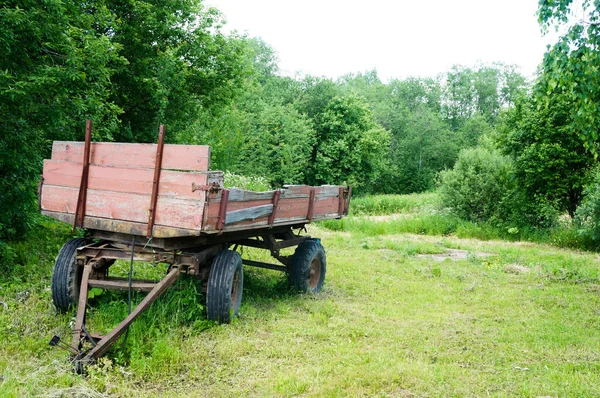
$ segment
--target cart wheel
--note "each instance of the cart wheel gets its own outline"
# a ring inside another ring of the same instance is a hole
[[[288,282],[291,287],[301,292],[305,292],[318,293],[322,288],[324,282],[326,271],[326,256],[324,248],[319,242],[312,240],[307,240],[298,245],[291,259],[289,266]]]
[[[77,248],[85,245],[85,239],[81,238],[72,239],[65,243],[61,249],[55,262],[52,276],[51,287],[53,303],[59,312],[65,312],[78,301],[83,268],[76,265],[75,256]]]
[[[233,318],[237,315],[241,304],[243,285],[243,273],[242,260],[240,254],[231,250],[223,250],[216,255],[211,266],[208,282],[206,303],[207,309],[207,319],[222,323],[230,323]]]

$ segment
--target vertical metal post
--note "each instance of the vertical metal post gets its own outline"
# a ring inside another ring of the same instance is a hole
[[[92,270],[92,264],[89,260],[85,265],[83,271],[82,278],[80,286],[79,297],[77,309],[76,321],[72,331],[73,333],[72,347],[75,352],[79,352],[81,336],[85,320],[87,302],[88,294],[88,283],[90,274]]]
[[[226,215],[228,203],[229,193],[230,191],[226,189],[221,190],[221,195],[219,211],[217,226],[217,230],[221,233],[224,227],[226,219]]]
[[[309,198],[309,203],[308,207],[307,218],[309,222],[312,221],[314,210],[315,188],[311,188]]]
[[[89,169],[91,147],[92,125],[92,120],[86,120],[86,127],[83,162],[82,173],[75,216],[72,232],[73,231],[74,233],[77,227],[83,227],[83,221],[86,209],[87,193]]]
[[[152,236],[156,213],[156,209],[159,186],[160,181],[160,177],[162,166],[162,161],[164,145],[164,137],[166,129],[164,125],[160,125],[155,163],[155,170],[154,174],[150,206],[149,211],[149,216],[147,234],[147,238],[151,238]]]
[[[268,223],[269,226],[272,227],[276,217],[277,208],[281,193],[281,190],[276,190],[274,193],[272,201],[273,207],[271,215],[269,216]]]

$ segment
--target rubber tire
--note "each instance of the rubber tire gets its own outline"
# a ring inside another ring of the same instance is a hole
[[[307,240],[298,245],[292,257],[289,265],[288,282],[289,286],[300,292],[307,293],[318,293],[322,288],[324,283],[326,271],[326,256],[324,248],[318,241],[312,240]],[[309,280],[311,277],[311,265],[315,261],[320,263],[320,273],[317,280],[313,281],[312,286]]]
[[[230,323],[234,317],[238,314],[241,304],[243,288],[243,273],[242,258],[238,252],[231,250],[223,250],[216,255],[213,261],[209,274],[206,299],[207,319],[222,323]],[[234,298],[234,288],[236,293]],[[237,273],[237,279],[234,278]]]
[[[77,248],[86,245],[86,240],[82,238],[76,238],[68,241],[63,245],[56,259],[53,271],[51,284],[52,298],[57,311],[63,313],[76,304],[78,300],[83,269],[83,267],[77,266],[75,259]]]

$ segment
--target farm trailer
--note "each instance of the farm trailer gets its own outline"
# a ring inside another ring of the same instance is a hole
[[[79,371],[106,353],[112,344],[124,333],[134,320],[171,286],[182,273],[197,276],[206,290],[206,309],[208,319],[227,324],[238,312],[241,303],[243,287],[243,264],[286,272],[290,286],[299,291],[316,293],[322,289],[326,271],[326,254],[319,240],[300,233],[312,221],[340,218],[347,215],[351,196],[351,187],[294,185],[267,192],[255,192],[237,189],[224,189],[222,171],[209,171],[210,148],[204,145],[164,145],[165,126],[160,127],[158,144],[91,143],[92,124],[87,121],[85,142],[54,142],[51,159],[45,161],[39,192],[41,214],[86,230],[86,238],[71,239],[61,248],[54,266],[51,285],[53,302],[58,311],[65,312],[72,306],[78,307],[72,333],[72,344],[64,343],[56,336],[51,340],[50,345],[60,345],[70,351],[75,370]],[[149,292],[134,310],[107,335],[103,336],[89,332],[85,325],[88,290],[92,288]],[[132,279],[131,273],[134,261],[168,264],[166,276],[160,281]],[[243,246],[265,249],[282,265],[242,259],[236,249]],[[110,276],[110,268],[117,259],[130,261],[129,278]],[[281,256],[281,249],[296,247],[293,256]]]

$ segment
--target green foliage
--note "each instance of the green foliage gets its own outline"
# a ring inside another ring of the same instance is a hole
[[[510,110],[498,137],[498,142],[502,152],[514,159],[515,178],[519,187],[524,190],[526,202],[534,203],[533,210],[536,207],[555,208],[558,213],[566,211],[573,217],[577,206],[581,200],[583,188],[588,179],[588,174],[594,162],[593,156],[585,149],[584,142],[572,128],[570,113],[571,103],[566,95],[554,95],[546,101],[541,102],[534,98],[518,101],[516,107]]]
[[[600,63],[600,31],[599,27],[600,19],[600,3],[588,1],[581,3],[575,3],[570,0],[539,1],[538,20],[545,31],[553,27],[568,26],[568,31],[546,52],[542,65],[543,73],[542,78],[543,84],[539,87],[538,96],[548,99],[555,93],[567,95],[571,104],[570,108],[571,124],[573,130],[578,133],[588,149],[593,153],[597,153],[596,145],[600,128],[600,71],[597,67]],[[575,11],[579,15],[583,14],[582,19],[578,16],[575,22],[574,17]],[[581,7],[575,10],[575,4]]]
[[[4,56],[0,58],[0,129],[3,133],[0,137],[0,239],[20,238],[31,225],[35,209],[36,180],[41,170],[41,160],[49,154],[49,142],[54,139],[72,139],[82,136],[84,119],[89,118],[102,122],[104,127],[97,130],[96,138],[104,136],[116,123],[117,107],[107,101],[109,94],[108,86],[112,67],[120,64],[121,60],[118,54],[119,46],[111,43],[107,34],[96,31],[97,26],[104,27],[113,17],[104,7],[96,7],[87,3],[72,3],[50,0],[42,3],[17,1],[6,1],[0,9],[0,50]]]
[[[442,171],[439,175],[439,190],[442,204],[450,209],[452,213],[466,220],[473,221],[485,221],[506,219],[505,204],[507,193],[513,189],[510,177],[511,169],[511,162],[505,157],[496,152],[481,148],[462,150],[453,169]]]
[[[493,136],[495,131],[483,115],[477,115],[467,120],[457,131],[456,136],[457,146],[461,148],[469,148],[477,146],[481,137],[486,137]]]
[[[41,2],[11,0],[0,6],[0,50],[4,55],[0,60],[0,128],[4,133],[0,137],[0,239],[19,239],[32,224],[36,209],[36,186],[43,159],[48,157],[52,140],[82,140],[85,118],[94,120],[94,140],[153,141],[159,122],[166,123],[174,134],[168,134],[167,139],[184,136],[198,109],[210,109],[229,102],[239,89],[249,69],[244,57],[246,53],[245,42],[235,36],[226,37],[218,31],[219,19],[216,10],[205,10],[199,0],[140,1],[96,1],[77,3],[52,0]]]
[[[136,1],[107,0],[106,6],[115,16],[115,23],[111,25],[111,40],[121,48],[120,54],[127,60],[126,64],[117,68],[111,77],[112,89],[111,100],[124,111],[120,116],[121,128],[115,138],[119,141],[151,142],[155,140],[159,123],[167,124],[172,132],[186,130],[199,108],[207,109],[228,103],[238,90],[249,69],[245,59],[245,43],[234,36],[224,36],[219,29],[221,22],[218,12],[214,9],[205,9],[200,0]]]
[[[454,66],[446,75],[446,82],[443,97],[443,112],[454,130],[458,130],[467,120],[476,115],[482,115],[489,123],[494,124],[502,107],[511,106],[519,96],[523,94],[526,86],[525,78],[517,72],[516,66],[496,63],[489,65],[478,65],[473,68],[461,66]]]
[[[403,130],[396,133],[393,148],[393,155],[395,170],[390,177],[389,186],[395,187],[397,191],[404,193],[427,191],[434,188],[435,175],[440,171],[453,166],[456,159],[458,150],[455,140],[455,136],[439,115],[425,108],[418,108],[407,116]]]
[[[435,207],[438,195],[431,193],[420,193],[422,194],[400,195],[371,195],[360,197],[352,198],[349,212],[353,215],[390,215],[404,213],[412,213],[428,207],[431,208]]]
[[[281,186],[285,184],[300,184],[306,181],[309,174],[311,154],[316,143],[315,134],[310,121],[304,116],[300,114],[290,105],[266,105],[261,111],[251,117],[249,134],[244,137],[244,142],[241,148],[240,163],[238,169],[247,175],[267,176],[272,186]]]
[[[271,190],[271,187],[268,182],[267,178],[258,176],[245,176],[226,171],[224,174],[224,187],[229,188],[235,188],[254,191],[259,192]]]
[[[376,182],[385,167],[384,158],[390,142],[389,133],[375,122],[371,111],[360,97],[354,96],[338,96],[333,98],[321,112],[315,116],[316,145],[312,152],[310,161],[312,173],[309,182],[313,184],[340,184],[346,182],[367,193]]]
[[[597,248],[600,243],[600,169],[596,168],[593,180],[586,188],[584,192],[584,197],[580,206],[577,208],[575,221],[578,229],[581,235],[590,239],[595,243]]]

